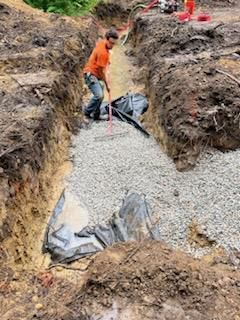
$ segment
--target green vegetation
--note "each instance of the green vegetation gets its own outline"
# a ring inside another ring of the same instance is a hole
[[[25,0],[25,2],[33,7],[41,9],[45,12],[52,12],[66,15],[75,16],[81,15],[88,12],[99,2],[101,1],[98,0]]]

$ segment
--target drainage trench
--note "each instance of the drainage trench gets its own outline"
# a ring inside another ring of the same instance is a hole
[[[55,190],[50,206],[45,203],[51,201],[45,197],[44,217],[52,213],[54,206],[62,191],[65,179],[66,195],[65,214],[59,222],[60,224],[72,217],[71,223],[75,225],[77,231],[88,224],[93,225],[108,221],[114,212],[117,212],[127,191],[139,192],[145,194],[154,218],[160,222],[161,239],[175,247],[180,248],[194,255],[201,255],[207,252],[213,244],[221,245],[227,248],[236,246],[234,235],[238,227],[234,219],[229,221],[232,237],[227,236],[229,231],[222,232],[222,221],[228,210],[232,210],[236,207],[237,197],[231,200],[232,208],[223,204],[226,196],[232,199],[231,194],[238,194],[238,176],[234,174],[238,166],[238,161],[234,161],[238,152],[223,154],[211,150],[200,159],[200,163],[192,172],[180,173],[176,170],[173,162],[151,136],[148,140],[133,128],[117,121],[113,125],[114,133],[120,136],[109,141],[107,134],[107,122],[94,123],[89,131],[82,129],[72,140],[72,146],[70,152],[73,163],[67,161],[60,170],[55,172],[55,178],[51,179],[52,185],[51,190]],[[160,143],[170,144],[166,140],[158,120],[159,113],[155,111],[157,94],[152,79],[156,80],[156,76],[150,67],[144,70],[136,66],[136,58],[142,63],[146,62],[141,54],[141,45],[147,46],[147,38],[141,37],[138,28],[143,23],[140,19],[133,33],[136,40],[133,45],[139,44],[139,48],[128,48],[128,54],[134,51],[135,58],[130,58],[124,53],[125,49],[119,46],[114,49],[112,56],[111,74],[113,99],[130,92],[150,92],[150,108],[143,120]],[[192,246],[192,231],[198,224],[203,227],[204,238],[209,239],[202,248]],[[229,174],[231,189],[225,179],[221,182],[222,191],[217,194],[214,186],[224,178],[220,175],[211,175],[219,165],[225,167]],[[41,240],[39,245],[32,256],[34,261],[40,249]],[[47,219],[41,230],[37,229],[42,239]],[[156,19],[156,13],[148,15],[145,19]],[[217,211],[219,213],[219,207],[223,208],[217,217],[218,225],[215,225]],[[80,83],[76,81],[71,90],[75,90]],[[147,79],[144,85],[135,79]],[[96,141],[100,137],[104,137],[103,141]],[[143,35],[149,29],[142,29]],[[167,20],[163,20],[162,24],[168,24]],[[159,130],[157,134],[153,133],[155,129]],[[156,89],[160,83],[155,82]],[[78,212],[81,213],[77,223]],[[208,215],[202,216],[207,211]],[[204,205],[202,199],[206,200]],[[32,237],[30,232],[28,238]],[[22,248],[24,253],[26,248]]]
[[[27,49],[22,56],[11,53],[8,57],[3,57],[0,65],[4,90],[8,91],[22,88],[27,104],[32,96],[31,76],[36,89],[34,100],[39,99],[41,104],[45,107],[45,103],[56,108],[56,113],[51,113],[53,124],[46,123],[48,137],[44,137],[45,131],[41,130],[44,140],[41,153],[43,160],[39,171],[27,164],[16,172],[17,179],[6,178],[1,179],[1,222],[0,229],[1,243],[3,250],[1,257],[15,268],[37,269],[49,265],[48,257],[40,255],[44,235],[49,219],[65,185],[65,180],[74,168],[69,158],[69,142],[72,129],[77,127],[81,119],[81,114],[77,114],[82,105],[82,92],[83,84],[80,74],[80,70],[90,53],[91,48],[96,40],[95,26],[90,19],[83,22],[89,26],[79,35],[75,29],[71,40],[64,42],[55,35],[56,53],[51,46],[47,51],[43,48]],[[136,89],[129,71],[133,69],[128,59],[124,54],[122,48],[116,47],[113,53],[114,57],[111,69],[113,99]],[[88,223],[88,213],[84,210],[81,216],[83,202],[79,203],[70,193],[66,200],[66,216],[69,212],[76,216],[73,223],[79,227]],[[46,30],[45,42],[51,44],[51,38],[55,31],[55,26],[49,29],[48,17],[39,15],[39,19],[45,20]],[[77,26],[74,21],[69,22],[67,18],[55,23],[67,26],[67,33],[71,30],[72,25]],[[6,10],[14,21],[17,16],[17,11],[6,5]],[[23,67],[24,62],[28,69],[33,70],[32,74],[26,73],[30,80],[26,81],[21,73],[26,72]],[[33,37],[35,26],[26,36],[26,40],[29,41],[28,36]],[[76,65],[76,57],[81,49],[80,64]],[[32,9],[26,6],[26,14],[32,14]],[[71,68],[66,73],[62,74],[61,68]],[[34,119],[34,112],[25,115]],[[76,224],[79,220],[79,211],[81,219],[80,226]],[[11,193],[15,195],[15,200],[11,201]],[[24,19],[24,12],[18,16]],[[43,57],[39,65],[39,55]],[[23,61],[22,65],[18,61],[19,57]],[[14,88],[8,85],[13,82]],[[80,29],[82,24],[78,22],[78,26]],[[44,121],[48,118],[43,114]],[[42,38],[35,41],[43,41]],[[43,72],[37,73],[38,69]],[[49,68],[46,73],[45,68]]]
[[[169,107],[169,100],[174,104],[179,96],[182,101],[182,93],[170,87],[171,94],[166,93],[168,80],[176,87],[182,84],[179,77],[185,69],[194,70],[195,63],[177,64],[176,60],[179,56],[173,47],[174,56],[165,57],[167,61],[157,60],[160,51],[153,36],[153,43],[147,43],[152,36],[152,28],[160,17],[149,14],[135,26],[133,46],[128,48],[126,56],[122,47],[116,47],[112,54],[111,76],[113,99],[132,91],[150,94],[150,108],[143,121],[158,141],[153,137],[147,138],[130,125],[117,121],[113,121],[113,139],[107,135],[107,122],[93,123],[89,130],[83,129],[73,136],[69,145],[71,120],[77,122],[81,116],[71,117],[77,109],[70,109],[83,101],[78,89],[83,87],[79,78],[80,66],[74,69],[76,54],[93,45],[95,38],[93,34],[86,36],[83,42],[78,43],[77,37],[66,43],[63,56],[59,56],[57,61],[66,59],[66,53],[72,56],[63,67],[72,68],[73,74],[59,81],[52,93],[56,98],[59,113],[50,134],[51,139],[45,146],[50,153],[40,172],[34,176],[37,182],[27,180],[32,171],[26,166],[25,189],[15,183],[13,187],[19,203],[12,212],[16,221],[3,243],[4,275],[8,273],[6,260],[12,253],[15,265],[28,271],[34,268],[35,274],[19,275],[9,273],[11,298],[1,304],[6,319],[50,319],[90,319],[156,318],[160,312],[163,319],[170,315],[175,318],[180,314],[183,319],[210,319],[217,319],[216,308],[224,319],[229,319],[229,311],[238,314],[239,287],[240,279],[237,270],[239,263],[237,256],[240,247],[238,239],[239,223],[239,151],[222,152],[209,148],[200,156],[194,169],[188,172],[177,172],[174,162],[165,152],[170,144],[161,128],[166,128],[165,117],[172,119],[162,108],[164,100]],[[118,211],[127,192],[137,192],[145,194],[153,219],[159,223],[160,239],[172,246],[198,257],[209,253],[213,249],[217,251],[211,261],[211,267],[202,260],[197,261],[179,251],[172,250],[163,243],[152,241],[122,244],[112,247],[92,259],[87,274],[81,269],[82,265],[88,265],[89,260],[75,263],[78,269],[67,270],[61,265],[49,270],[49,255],[40,256],[44,231],[55,206],[64,188],[66,193],[66,199],[59,224],[69,223],[78,231],[86,225],[92,226],[106,222]],[[217,103],[227,103],[220,94],[218,86],[214,96],[208,96],[206,87],[202,100]],[[237,104],[233,97],[236,89],[235,84],[227,82],[227,93],[234,93],[227,98],[236,108]],[[232,58],[231,54],[224,59],[225,64],[232,63],[237,74],[238,57]],[[222,267],[217,269],[217,260],[235,267],[224,272]],[[61,108],[65,96],[67,102],[70,96],[75,98],[63,107],[70,110],[69,114]],[[15,66],[7,70],[12,76],[13,68],[22,68],[12,56]],[[218,83],[223,81],[220,75],[210,74]],[[172,22],[162,20],[161,24],[167,29]],[[194,41],[205,41],[203,36],[191,39],[191,46]],[[219,248],[224,248],[232,255],[218,253]],[[17,280],[24,278],[28,290]],[[187,122],[191,131],[191,120],[189,125],[189,112],[187,112]],[[159,142],[165,144],[165,151],[159,146]],[[165,70],[163,75],[159,69],[159,64]],[[5,291],[5,279],[0,289]],[[85,61],[90,52],[84,51]],[[132,50],[135,57],[128,57]],[[3,62],[1,71],[7,67]],[[176,141],[169,139],[173,146]],[[84,101],[89,100],[86,93]],[[27,55],[36,55],[27,51]],[[45,270],[39,275],[38,270]],[[225,296],[232,298],[225,301]],[[61,20],[57,29],[63,24]],[[140,65],[136,66],[137,58]],[[55,68],[56,62],[50,67]]]
[[[87,225],[92,226],[108,222],[114,213],[118,212],[126,193],[135,192],[146,195],[146,199],[150,209],[153,221],[159,224],[160,239],[176,248],[180,248],[186,252],[198,257],[208,253],[215,247],[222,246],[227,249],[236,247],[237,243],[235,238],[238,228],[237,219],[226,218],[230,210],[235,218],[235,209],[238,204],[239,197],[238,182],[239,176],[236,172],[239,165],[238,155],[239,151],[224,153],[209,148],[200,157],[196,167],[191,172],[177,172],[174,162],[159,145],[153,137],[147,138],[131,126],[115,120],[113,126],[113,138],[109,137],[107,133],[107,122],[93,123],[89,130],[82,130],[79,135],[74,136],[72,142],[71,155],[73,159],[73,171],[67,179],[66,189],[88,216],[81,228]],[[133,66],[121,47],[117,47],[113,52],[112,58],[111,74],[114,98],[124,94],[128,91],[142,91],[145,89],[133,78],[139,78],[139,69]],[[153,119],[158,117],[151,108],[156,106],[151,99],[150,103],[151,107],[144,117]],[[228,173],[227,177],[219,171],[218,167],[224,167]],[[153,125],[159,128],[159,124],[153,121]],[[152,86],[151,93],[156,90]],[[216,190],[216,184],[221,188]],[[224,200],[228,197],[229,203]],[[127,52],[131,51],[128,47]]]

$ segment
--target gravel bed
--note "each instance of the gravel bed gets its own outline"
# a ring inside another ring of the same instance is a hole
[[[116,136],[111,137],[107,135],[107,122],[93,123],[92,128],[88,130],[83,130],[73,138],[73,146],[71,151],[74,162],[74,168],[68,180],[68,190],[75,194],[88,207],[90,225],[105,222],[118,210],[127,191],[134,191],[145,194],[148,202],[154,214],[160,217],[160,228],[161,238],[173,246],[182,248],[186,251],[196,255],[206,252],[203,250],[197,250],[191,247],[186,239],[189,226],[194,218],[198,221],[207,236],[221,245],[228,249],[240,249],[240,151],[224,153],[216,151],[210,151],[200,158],[198,164],[192,171],[181,173],[176,170],[173,161],[163,153],[153,138],[147,138],[134,128],[124,123],[116,121],[113,129]]]

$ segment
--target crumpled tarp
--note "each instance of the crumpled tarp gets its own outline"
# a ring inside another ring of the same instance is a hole
[[[43,250],[44,253],[49,252],[54,263],[67,263],[93,254],[103,250],[107,247],[119,242],[123,242],[133,240],[140,241],[148,238],[156,240],[160,238],[158,229],[158,225],[154,225],[151,218],[151,214],[148,207],[144,196],[134,193],[127,195],[118,214],[115,214],[107,224],[101,224],[91,228],[87,226],[78,232],[73,228],[74,224],[74,221],[69,221],[59,226],[58,220],[60,219],[61,214],[65,199],[64,191],[56,206],[48,225],[45,235]]]
[[[129,93],[124,96],[122,96],[111,102],[112,109],[113,115],[119,119],[132,125],[143,133],[147,136],[149,136],[149,134],[142,126],[138,118],[147,111],[148,107],[148,103],[147,98],[143,95],[139,93]],[[100,108],[101,115],[109,114],[109,103],[103,102]]]

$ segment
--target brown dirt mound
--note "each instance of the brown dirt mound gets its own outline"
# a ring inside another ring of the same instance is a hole
[[[18,319],[67,320],[85,320],[89,319],[114,320],[132,319],[187,320],[238,320],[239,311],[240,277],[239,270],[235,267],[225,265],[231,261],[225,254],[219,251],[217,256],[208,257],[203,261],[193,259],[179,251],[174,251],[160,242],[148,241],[139,244],[135,242],[116,245],[101,253],[92,260],[86,273],[82,271],[84,262],[79,262],[80,266],[65,266],[76,270],[74,271],[67,270],[61,274],[62,266],[58,266],[50,270],[40,270],[36,273],[15,273],[7,267],[3,268],[0,274],[0,291],[3,295],[0,300],[1,308],[1,319],[6,320]]]
[[[170,65],[164,66],[160,74],[161,80],[153,84],[158,88],[155,97],[153,111],[158,117],[159,122],[166,133],[170,141],[175,144],[175,150],[171,150],[170,154],[177,161],[179,166],[187,167],[194,164],[196,158],[201,151],[208,145],[223,149],[234,149],[240,146],[239,111],[240,104],[239,95],[239,85],[230,79],[216,71],[221,67],[213,61],[205,63],[198,63],[198,65],[185,65],[184,71],[182,65],[172,68]],[[157,112],[158,106],[157,101],[163,107]]]
[[[182,24],[171,18],[150,15],[137,18],[134,29],[134,43],[140,66],[146,65],[145,72],[146,90],[149,94],[151,99],[151,107],[145,119],[146,126],[152,131],[156,138],[164,144],[170,156],[174,158],[179,169],[186,169],[194,164],[199,153],[208,145],[224,149],[234,149],[240,146],[239,115],[240,102],[239,98],[240,54],[239,38],[240,22],[230,22],[226,23],[216,21],[209,24],[194,23],[190,24]]]
[[[147,242],[142,245],[134,243],[127,245],[120,245],[110,249],[96,258],[89,272],[88,279],[79,294],[79,299],[69,303],[68,307],[76,313],[81,313],[84,319],[91,319],[97,316],[100,319],[109,319],[112,313],[112,319],[124,319],[128,314],[128,319],[179,319],[184,320],[193,319],[229,319],[230,312],[233,320],[239,313],[238,298],[240,291],[239,286],[240,280],[239,273],[230,270],[225,272],[218,270],[212,265],[211,267],[203,262],[195,260],[180,252],[173,251],[159,242]],[[70,319],[76,319],[73,315]]]

